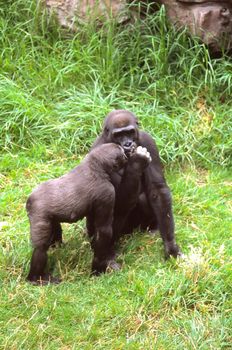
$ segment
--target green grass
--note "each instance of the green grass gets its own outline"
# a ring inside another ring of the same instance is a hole
[[[231,257],[232,251],[231,192],[232,66],[230,57],[224,52],[219,60],[210,57],[207,48],[187,36],[185,31],[177,32],[167,23],[163,8],[155,15],[122,28],[111,22],[97,29],[92,24],[84,27],[75,36],[58,30],[53,19],[47,21],[34,1],[24,0],[0,1],[0,253],[0,349],[116,349],[184,349],[231,349],[232,305],[231,294],[232,266]],[[60,285],[37,288],[25,282],[31,254],[28,219],[25,210],[25,202],[32,189],[40,182],[61,175],[76,165],[87,151],[101,129],[104,116],[114,108],[125,108],[135,112],[139,118],[141,128],[150,132],[157,142],[172,192],[177,240],[186,255],[182,261],[165,261],[160,237],[137,232],[133,236],[123,238],[120,243],[118,260],[122,263],[122,271],[90,279],[91,251],[84,233],[85,222],[64,226],[65,246],[50,252],[50,268],[64,280]]]
[[[17,152],[21,149],[28,149],[39,144],[73,153],[86,152],[99,131],[104,117],[110,110],[117,108],[127,108],[137,113],[142,126],[151,132],[155,137],[161,152],[162,159],[166,162],[196,162],[205,166],[210,164],[231,165],[231,130],[232,126],[231,87],[232,66],[230,58],[224,54],[219,60],[211,58],[206,48],[188,37],[185,32],[175,32],[166,22],[163,9],[156,15],[123,28],[107,23],[99,30],[91,26],[82,28],[76,35],[62,36],[51,20],[48,24],[35,7],[34,1],[18,1],[2,4],[0,26],[0,46],[1,50],[0,61],[0,147],[7,151]]]
[[[0,235],[1,247],[0,260],[1,296],[0,325],[1,329],[0,348],[5,349],[145,349],[229,349],[231,344],[231,273],[232,263],[231,258],[232,244],[231,235],[232,223],[229,218],[231,210],[231,177],[228,171],[216,168],[212,171],[193,168],[178,169],[168,172],[167,176],[173,195],[177,239],[186,255],[186,260],[165,262],[161,238],[138,232],[131,237],[125,237],[120,242],[118,260],[124,265],[120,272],[105,275],[98,278],[90,278],[91,254],[89,244],[84,234],[84,222],[71,225],[64,225],[64,238],[66,243],[63,247],[50,252],[50,265],[54,270],[54,274],[62,277],[63,281],[60,285],[40,288],[32,286],[25,282],[25,277],[28,270],[31,251],[29,239],[29,225],[24,207],[26,199],[32,188],[39,182],[61,174],[75,165],[78,160],[74,158],[57,158],[53,160],[30,160],[22,154],[17,157],[8,155],[1,164],[2,174],[2,212],[4,220]]]

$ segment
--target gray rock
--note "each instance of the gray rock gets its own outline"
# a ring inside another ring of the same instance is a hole
[[[191,34],[197,36],[215,52],[220,51],[222,43],[228,50],[232,48],[232,0],[223,1],[187,0],[162,0],[162,2],[166,8],[168,17],[170,18],[171,22],[178,26],[186,26],[189,30]]]
[[[209,1],[203,0],[156,0],[157,4],[161,4],[165,5],[168,17],[173,24],[178,27],[187,27],[191,34],[198,37],[215,52],[220,51],[222,43],[228,49],[232,49],[232,0],[213,0]],[[79,26],[90,21],[96,21],[100,25],[108,19],[113,18],[119,23],[126,23],[140,14],[135,12],[136,7],[127,7],[131,1],[125,0],[43,0],[50,13],[55,13],[61,26],[65,27],[72,31],[77,31]],[[147,0],[147,4],[154,2]],[[134,2],[139,4],[139,1]]]

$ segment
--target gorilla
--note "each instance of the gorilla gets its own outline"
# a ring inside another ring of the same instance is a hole
[[[94,212],[94,218],[92,218],[92,241],[91,243],[93,251],[92,272],[98,274],[105,271],[110,264],[112,253],[108,248],[110,247],[113,233],[112,229],[115,200],[115,190],[110,177],[112,173],[118,173],[119,169],[126,165],[127,157],[123,149],[120,145],[113,143],[107,143],[93,149],[78,166],[68,173],[58,178],[47,181],[39,185],[32,193],[29,197],[26,203],[26,207],[30,223],[31,240],[34,247],[30,265],[30,269],[27,280],[35,284],[46,284],[50,282],[57,283],[61,280],[55,278],[46,272],[47,258],[47,252],[48,248],[56,243],[62,243],[62,235],[61,222],[73,223]],[[145,150],[141,148],[139,149],[143,154],[139,157],[147,159],[149,156]]]
[[[103,130],[94,143],[91,149],[95,149],[101,145],[109,143],[114,143],[120,145],[124,150],[128,160],[124,167],[119,170],[111,172],[111,180],[115,190],[115,199],[113,227],[113,238],[109,243],[107,249],[111,255],[111,267],[117,269],[120,267],[115,261],[115,244],[121,235],[133,232],[134,229],[148,230],[152,231],[159,230],[164,244],[165,256],[167,258],[171,256],[176,257],[182,254],[175,240],[174,229],[174,223],[170,190],[165,180],[157,147],[154,141],[150,135],[144,131],[139,130],[138,121],[135,115],[129,111],[125,110],[115,110],[108,114],[104,122]],[[87,231],[91,237],[93,234],[95,214],[92,210],[87,217]],[[138,153],[133,151],[139,146],[141,146],[148,151],[152,161],[149,162],[147,157],[143,157]]]

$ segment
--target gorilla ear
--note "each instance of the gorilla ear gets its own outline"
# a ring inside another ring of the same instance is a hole
[[[137,118],[135,118],[136,125],[139,126],[139,122]]]

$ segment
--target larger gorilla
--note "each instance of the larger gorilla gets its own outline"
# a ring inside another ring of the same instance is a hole
[[[116,195],[114,211],[113,232],[113,239],[109,242],[107,250],[111,252],[111,267],[116,269],[119,267],[115,260],[115,243],[121,235],[132,232],[136,228],[153,230],[158,229],[163,240],[166,259],[170,256],[176,257],[181,254],[180,247],[176,244],[174,232],[174,222],[172,210],[172,204],[170,191],[165,180],[157,147],[151,136],[147,133],[139,129],[137,118],[134,114],[126,110],[115,110],[108,114],[105,120],[102,132],[96,140],[92,148],[96,148],[100,145],[107,143],[113,143],[121,145],[128,157],[128,161],[122,170],[111,173],[111,180],[114,186]],[[133,151],[139,146],[145,147],[150,154],[152,161],[148,164],[146,158]],[[94,211],[87,216],[87,230],[90,236],[92,236],[94,217]]]

